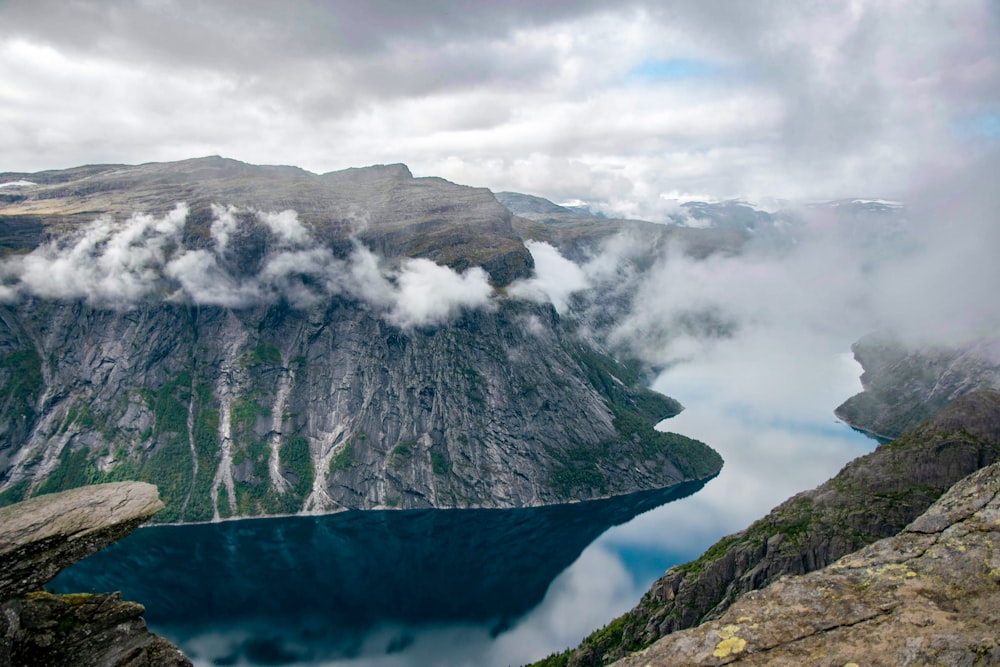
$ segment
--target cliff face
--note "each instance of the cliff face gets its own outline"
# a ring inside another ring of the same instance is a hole
[[[41,590],[61,569],[99,550],[134,530],[163,506],[154,487],[140,483],[116,483],[43,496],[0,509],[0,666],[25,665],[178,666],[192,664],[173,645],[148,631],[142,618],[145,609],[139,604],[122,601],[119,594],[84,594],[54,595]]]
[[[538,664],[602,665],[648,645],[660,638],[722,615],[744,593],[759,589],[785,576],[813,572],[866,545],[895,534],[929,507],[940,495],[965,476],[1000,459],[1000,392],[982,391],[965,396],[928,421],[899,438],[848,464],[837,476],[813,490],[796,495],[745,530],[720,540],[695,561],[669,569],[647,592],[636,608],[587,638],[579,648]]]
[[[1000,464],[994,464],[963,479],[899,535],[876,542],[822,570],[799,577],[787,578],[740,598],[718,620],[666,637],[639,654],[615,663],[621,667],[742,664],[751,665],[991,665],[1000,664],[1000,648],[995,631],[1000,624]]]
[[[486,192],[431,179],[413,179],[401,165],[317,176],[289,168],[253,167],[214,158],[170,164],[30,176],[39,186],[0,212],[10,218],[34,215],[52,239],[7,262],[0,307],[0,502],[103,481],[142,479],[158,484],[166,505],[158,521],[197,521],[248,515],[331,512],[342,508],[513,507],[604,497],[710,477],[722,466],[719,457],[700,442],[652,430],[654,423],[681,410],[676,402],[641,388],[634,374],[578,339],[551,307],[504,297],[502,284],[530,270],[530,256],[511,228],[511,215]],[[83,214],[121,216],[146,205],[151,215],[83,224]],[[295,206],[278,214],[265,208]],[[187,196],[186,208],[170,203]]]
[[[895,438],[921,421],[933,415],[955,399],[977,389],[1000,389],[1000,338],[988,337],[949,347],[941,346],[911,347],[885,335],[871,335],[861,339],[853,346],[854,356],[864,369],[861,379],[865,391],[850,398],[835,410],[838,417],[856,428],[885,439]]]

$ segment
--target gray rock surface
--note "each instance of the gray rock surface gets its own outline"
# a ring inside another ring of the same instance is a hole
[[[129,533],[163,507],[155,487],[141,482],[121,482],[87,487],[34,498],[0,509],[0,667],[31,665],[91,665],[113,667],[190,666],[190,662],[175,646],[148,631],[142,617],[143,605],[122,601],[119,594],[82,594],[54,595],[41,590],[61,569],[105,547]]]
[[[857,665],[886,666],[921,665],[1000,665],[1000,642],[996,631],[1000,624],[1000,464],[994,464],[963,479],[899,535],[876,542],[822,570],[804,576],[783,578],[766,588],[741,597],[717,620],[665,637],[642,652],[615,663],[621,667],[742,664],[751,665]]]
[[[41,589],[63,568],[113,543],[149,519],[163,506],[153,485],[139,482],[121,482],[93,486],[30,499],[16,505],[0,508],[0,599],[7,600]]]

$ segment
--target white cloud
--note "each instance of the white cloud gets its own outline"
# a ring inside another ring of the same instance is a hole
[[[0,261],[0,302],[13,303],[23,294],[55,299],[83,299],[98,306],[127,308],[144,299],[156,298],[232,308],[242,308],[283,299],[295,308],[310,308],[338,295],[348,295],[366,302],[391,324],[404,328],[440,325],[456,317],[464,310],[491,308],[494,292],[485,270],[477,266],[460,273],[425,259],[402,259],[396,266],[388,265],[358,241],[348,258],[336,257],[330,249],[317,243],[294,211],[248,213],[231,206],[212,205],[211,248],[184,248],[183,233],[189,208],[179,203],[171,212],[160,218],[138,213],[123,223],[101,217],[74,235],[50,242],[25,255]],[[257,219],[273,233],[277,242],[249,274],[230,272],[226,252],[233,240]]]
[[[9,168],[23,171],[97,162],[144,162],[218,153],[253,162],[298,164],[317,171],[404,160],[420,174],[442,175],[462,183],[538,193],[557,200],[582,199],[603,209],[655,216],[661,192],[704,193],[716,196],[897,197],[911,185],[968,162],[997,139],[960,131],[973,118],[998,111],[997,15],[989,0],[935,6],[864,1],[805,7],[795,1],[733,7],[712,2],[671,3],[480,4],[452,13],[416,2],[383,15],[333,3],[280,14],[264,3],[219,3],[183,12],[171,2],[114,9],[85,1],[60,10],[58,21],[44,3],[11,2],[4,9],[5,34],[0,40],[4,116],[0,134]],[[684,76],[633,76],[646,65],[674,61],[708,63]]]
[[[211,233],[217,248],[220,253],[225,251],[228,245],[230,237],[237,231],[239,224],[235,217],[238,209],[232,206],[223,207],[212,203],[211,208],[213,215],[213,220],[211,226]]]
[[[551,303],[559,314],[566,314],[568,307],[568,300],[573,293],[586,289],[590,285],[585,272],[573,262],[563,257],[557,249],[547,242],[529,241],[525,244],[530,251],[535,264],[534,276],[528,279],[517,281],[508,287],[508,292],[511,296],[540,303]]]
[[[388,315],[389,321],[403,328],[438,324],[454,317],[462,310],[488,307],[493,291],[486,273],[481,267],[473,267],[460,274],[448,267],[440,266],[427,259],[406,259],[396,279],[397,290],[394,295],[394,304]]]
[[[260,302],[262,295],[260,289],[254,283],[240,283],[219,266],[216,256],[206,250],[196,250],[183,253],[170,261],[164,268],[165,274],[179,283],[182,290],[173,294],[172,299],[178,301],[189,299],[197,304],[222,306],[232,308],[241,308]]]
[[[289,209],[279,213],[263,212],[258,212],[258,216],[283,243],[291,245],[298,245],[312,241],[311,234],[305,226],[299,221],[297,212]]]
[[[138,213],[124,223],[117,223],[107,218],[98,219],[79,234],[49,242],[13,263],[21,289],[42,297],[63,299],[83,298],[92,303],[113,305],[130,302],[146,297],[160,287],[161,279],[160,271],[166,260],[167,254],[179,241],[188,210],[185,205],[180,204],[161,219]]]

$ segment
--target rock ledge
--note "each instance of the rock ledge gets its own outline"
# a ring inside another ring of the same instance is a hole
[[[190,662],[175,646],[148,631],[142,617],[145,608],[136,603],[123,601],[118,593],[54,595],[41,589],[65,567],[105,547],[136,529],[162,508],[155,485],[136,482],[121,482],[80,488],[56,494],[40,496],[0,509],[0,667],[19,665],[96,665],[120,667],[191,666]]]

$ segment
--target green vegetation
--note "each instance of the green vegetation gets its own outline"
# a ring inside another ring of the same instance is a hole
[[[71,406],[61,428],[63,432],[71,425],[102,434],[114,449],[113,467],[108,471],[97,468],[97,459],[110,455],[111,447],[106,445],[98,454],[84,448],[75,450],[67,446],[60,455],[59,465],[37,490],[38,494],[55,492],[89,484],[127,480],[147,481],[157,486],[165,506],[155,517],[156,522],[206,520],[212,517],[209,491],[218,461],[219,450],[217,440],[219,420],[218,411],[206,407],[212,400],[211,388],[197,384],[193,404],[193,435],[198,457],[198,475],[192,480],[192,462],[187,426],[189,404],[192,398],[192,376],[187,372],[182,372],[170,378],[156,390],[144,389],[140,393],[153,415],[153,425],[138,434],[139,442],[150,443],[150,451],[120,441],[122,435],[114,428],[102,426],[102,419],[88,405],[78,403]],[[182,516],[181,509],[187,498],[187,506]]]
[[[329,471],[332,476],[337,471],[349,469],[353,464],[351,444],[347,441],[331,460],[329,466]]]
[[[24,500],[28,491],[29,485],[29,480],[23,480],[0,493],[0,507],[10,505]]]
[[[15,419],[22,418],[24,427],[29,428],[36,418],[35,405],[44,383],[42,375],[40,357],[34,349],[26,349],[12,352],[0,357],[0,379],[4,379],[0,389],[0,405],[6,403],[5,410],[6,414]]]
[[[198,459],[198,471],[190,489],[190,494],[183,518],[189,521],[204,521],[212,518],[210,490],[220,455],[218,435],[220,417],[219,411],[208,407],[212,400],[212,392],[208,386],[198,385],[193,427],[193,438]]]
[[[609,403],[608,407],[614,415],[613,425],[618,433],[617,438],[589,446],[581,445],[562,451],[547,447],[546,451],[555,462],[550,472],[548,483],[563,498],[576,498],[583,494],[604,494],[609,492],[607,475],[601,469],[601,463],[626,458],[632,466],[643,466],[659,460],[667,459],[687,478],[694,479],[703,478],[715,473],[721,467],[722,459],[716,452],[700,442],[678,434],[655,431],[651,422],[636,410]]]
[[[262,365],[276,367],[281,366],[282,360],[280,352],[275,346],[266,343],[262,343],[246,352],[241,359],[241,366],[248,367]]]
[[[721,457],[701,442],[676,434],[656,431],[653,426],[661,420],[677,414],[682,407],[676,401],[639,386],[639,376],[635,368],[618,362],[581,344],[571,352],[591,385],[603,396],[612,415],[617,437],[596,445],[582,446],[560,452],[548,451],[556,463],[550,473],[549,482],[555,491],[565,498],[579,497],[582,492],[607,493],[608,478],[599,465],[604,461],[626,460],[633,467],[647,467],[650,463],[667,460],[675,466],[685,478],[695,479],[706,477],[718,471],[722,464]]]
[[[313,471],[308,440],[300,436],[291,436],[279,450],[279,459],[283,468],[295,476],[297,480],[293,489],[296,496],[304,498],[312,487],[313,479]]]
[[[604,655],[611,649],[622,647],[629,653],[643,648],[640,642],[622,643],[626,638],[633,634],[626,631],[632,619],[626,614],[611,621],[602,628],[594,632],[583,640],[581,647],[590,655]],[[529,667],[567,667],[574,650],[570,649],[560,653],[556,653],[534,663]]]
[[[452,462],[440,451],[432,449],[431,454],[432,470],[435,475],[445,475],[450,473],[452,468]]]
[[[549,484],[561,497],[570,498],[577,496],[580,492],[607,493],[607,478],[598,467],[598,463],[609,455],[611,442],[605,442],[590,448],[581,446],[563,451],[556,450],[547,446],[546,451],[555,462],[549,476]]]
[[[231,426],[234,440],[247,440],[253,437],[253,428],[258,417],[270,415],[270,409],[258,404],[255,400],[239,398],[233,401],[231,407]]]
[[[418,443],[414,440],[401,442],[394,446],[389,455],[389,463],[393,465],[404,465],[410,461],[416,448]]]

